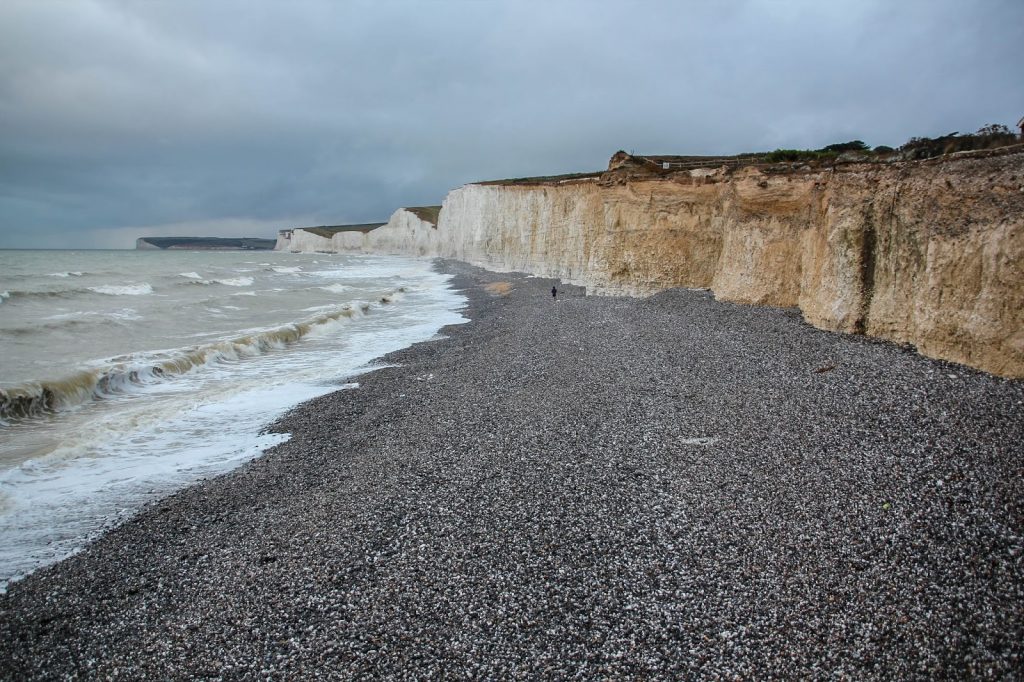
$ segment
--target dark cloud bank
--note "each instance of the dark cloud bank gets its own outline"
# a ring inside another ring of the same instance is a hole
[[[456,2],[169,2],[8,0],[0,6],[0,247],[130,247],[137,234],[272,234],[274,229],[298,223],[383,221],[396,206],[439,203],[448,189],[472,180],[600,169],[618,147],[639,152],[710,154],[822,145],[856,138],[896,146],[911,136],[971,131],[988,122],[1012,124],[1024,111],[1021,71],[1024,54],[1024,2],[1004,1],[710,2]]]

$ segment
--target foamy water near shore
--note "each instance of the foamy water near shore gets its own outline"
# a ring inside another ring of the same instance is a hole
[[[227,470],[286,436],[261,434],[262,427],[294,404],[339,387],[378,355],[430,337],[443,325],[462,320],[456,311],[462,300],[426,262],[394,258],[240,252],[0,252],[0,287],[7,295],[0,305],[0,535],[0,583],[73,551],[106,525],[136,510],[143,502],[199,478]]]

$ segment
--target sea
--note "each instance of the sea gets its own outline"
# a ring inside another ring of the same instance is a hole
[[[264,431],[270,423],[296,404],[334,390],[358,390],[359,375],[381,366],[375,359],[389,352],[436,337],[443,326],[462,323],[465,300],[428,261],[383,256],[243,251],[0,251],[0,591],[16,579],[78,551],[96,535],[156,499],[192,483],[229,470],[289,437]]]

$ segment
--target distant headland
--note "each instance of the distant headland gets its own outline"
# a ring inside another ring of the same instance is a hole
[[[272,250],[276,244],[274,239],[243,237],[239,238],[209,237],[145,237],[136,239],[136,250]]]

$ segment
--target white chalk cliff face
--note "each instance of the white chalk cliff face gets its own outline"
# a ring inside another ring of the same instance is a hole
[[[410,211],[403,208],[395,211],[385,225],[366,233],[356,232],[340,232],[334,235],[331,241],[332,250],[339,253],[354,252],[431,257],[437,256],[440,242],[437,228],[433,223],[423,220]]]
[[[993,152],[956,155],[922,162],[885,164],[850,164],[821,169],[774,166],[680,172],[661,177],[635,176],[621,168],[597,178],[547,182],[468,185],[452,191],[445,200],[437,227],[404,210],[396,211],[387,225],[367,234],[341,232],[331,240],[313,241],[295,234],[290,249],[353,251],[449,257],[498,271],[522,271],[586,286],[591,293],[642,295],[673,287],[709,287],[720,300],[801,308],[806,321],[822,329],[870,335],[916,346],[923,354],[962,363],[1004,376],[1024,378],[1024,152],[1019,147]]]
[[[434,257],[438,255],[439,243],[437,228],[433,223],[422,219],[407,209],[401,208],[394,212],[386,224],[373,230],[357,230],[338,232],[331,237],[322,236],[301,228],[290,230],[291,236],[286,238],[284,231],[279,234],[275,250],[302,253],[366,253]]]
[[[275,250],[297,253],[316,253],[333,252],[330,239],[302,229],[291,230],[291,238],[286,238],[280,232],[275,246]]]

